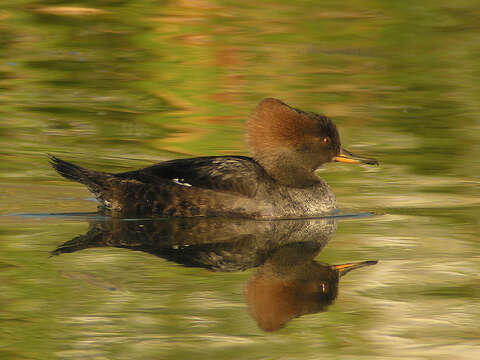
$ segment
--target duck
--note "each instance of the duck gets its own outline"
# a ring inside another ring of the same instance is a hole
[[[52,166],[62,177],[84,184],[98,201],[100,211],[114,217],[210,217],[215,216],[260,219],[307,218],[329,215],[337,211],[337,203],[333,191],[323,179],[314,172],[324,164],[331,162],[378,165],[377,159],[356,156],[342,147],[338,130],[330,118],[316,113],[299,110],[275,98],[267,98],[262,100],[252,112],[246,124],[246,140],[253,157],[241,156],[209,156],[169,160],[137,170],[118,173],[90,170],[48,154]]]

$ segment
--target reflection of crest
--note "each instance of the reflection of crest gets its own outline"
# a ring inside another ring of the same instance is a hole
[[[244,270],[254,267],[259,267],[245,285],[245,296],[249,311],[263,330],[272,331],[281,327],[292,318],[306,314],[323,311],[337,298],[339,277],[353,269],[377,262],[354,263],[335,266],[317,263],[314,259],[331,238],[336,229],[336,220],[331,218],[292,220],[260,221],[237,219],[207,218],[171,218],[173,219],[131,221],[116,219],[92,222],[89,231],[84,235],[80,235],[58,247],[52,254],[57,255],[94,247],[116,247],[145,252],[190,267],[199,267],[214,271],[227,272]]]
[[[368,265],[376,264],[376,261],[370,261],[338,265],[330,265],[318,263],[313,259],[319,252],[307,244],[297,243],[287,245],[277,249],[248,281],[245,287],[245,295],[250,314],[254,317],[260,328],[266,331],[273,331],[282,327],[292,318],[308,314],[324,311],[337,298],[339,278],[351,270]]]

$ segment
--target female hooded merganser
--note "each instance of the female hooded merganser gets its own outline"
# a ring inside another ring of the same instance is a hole
[[[247,139],[254,158],[242,156],[215,156],[165,161],[143,169],[115,174],[95,171],[83,168],[50,155],[52,166],[64,177],[84,184],[94,194],[104,210],[114,216],[178,216],[182,217],[205,216],[232,216],[252,218],[277,218],[310,217],[327,214],[336,209],[335,196],[327,183],[313,173],[324,163],[335,161],[351,163],[379,164],[375,159],[360,158],[341,148],[340,138],[336,127],[329,118],[310,112],[305,112],[291,107],[277,99],[267,98],[262,101],[253,112],[247,126]]]

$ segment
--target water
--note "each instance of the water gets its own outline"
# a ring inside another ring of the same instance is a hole
[[[151,358],[174,359],[297,359],[337,358],[476,359],[480,356],[479,199],[480,83],[478,10],[475,1],[373,2],[270,1],[261,4],[230,2],[87,1],[75,8],[66,2],[5,1],[0,12],[0,331],[0,358],[10,359],[138,359]],[[297,107],[330,115],[338,126],[346,149],[380,159],[380,168],[331,163],[319,172],[336,192],[344,217],[288,223],[219,221],[193,224],[162,220],[112,221],[96,214],[96,203],[85,188],[60,178],[48,165],[46,152],[99,170],[126,171],[166,159],[201,155],[248,154],[243,135],[243,123],[256,104],[270,95]],[[336,281],[316,280],[334,265],[378,259],[378,263],[353,270]],[[321,305],[295,298],[258,297],[254,294],[336,293],[336,298]],[[63,247],[64,252],[51,253],[74,238],[79,249]],[[282,300],[289,311],[297,304],[307,304],[301,311],[280,312]]]

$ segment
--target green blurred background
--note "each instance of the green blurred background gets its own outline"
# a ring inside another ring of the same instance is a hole
[[[0,359],[90,358],[95,359],[190,358],[301,359],[316,358],[360,359],[364,358],[477,359],[480,354],[479,255],[480,107],[480,12],[477,1],[235,1],[85,0],[80,2],[56,1],[3,0],[0,10],[0,300]],[[125,171],[170,158],[222,154],[248,154],[243,135],[244,121],[263,97],[275,97],[301,109],[324,113],[335,120],[347,149],[380,159],[379,169],[330,164],[318,172],[333,187],[343,212],[376,212],[378,217],[341,221],[335,238],[318,259],[329,263],[376,259],[381,263],[345,277],[338,301],[327,313],[301,317],[276,334],[263,334],[247,315],[241,289],[249,273],[219,274],[179,266],[141,254],[106,249],[48,258],[55,246],[87,230],[87,220],[45,215],[52,213],[95,211],[96,205],[82,186],[63,180],[48,166],[46,152],[97,169]]]

